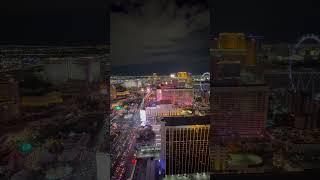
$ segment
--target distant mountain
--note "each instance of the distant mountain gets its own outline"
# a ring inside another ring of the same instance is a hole
[[[210,71],[209,66],[209,57],[208,60],[193,61],[189,62],[185,62],[182,60],[177,61],[173,62],[168,62],[168,61],[149,64],[135,64],[119,66],[112,66],[112,67],[111,71],[112,75],[149,75],[153,73],[164,74],[169,74],[174,72],[185,71],[190,72],[194,74],[198,74]]]

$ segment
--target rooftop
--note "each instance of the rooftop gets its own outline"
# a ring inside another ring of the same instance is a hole
[[[292,178],[297,179],[311,179],[314,177],[315,177],[319,176],[320,172],[316,171],[307,171],[305,172],[275,172],[257,173],[253,173],[239,174],[233,173],[235,174],[217,174],[213,175],[213,179],[220,180],[237,180],[241,179],[248,180],[254,180],[258,179],[263,180],[268,180],[276,178],[277,179],[288,179]]]
[[[210,124],[210,116],[179,116],[177,117],[165,117],[161,120],[166,123],[164,124],[167,126],[177,126],[194,125],[206,125]]]
[[[254,83],[249,83],[242,81],[238,79],[239,80],[235,79],[225,79],[223,80],[218,80],[213,82],[211,86],[214,87],[252,87],[263,86],[267,86],[267,84],[266,83],[261,81],[262,82],[257,81]]]

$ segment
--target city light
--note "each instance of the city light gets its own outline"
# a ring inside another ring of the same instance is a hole
[[[22,143],[20,146],[20,151],[26,153],[28,153],[32,151],[33,147],[30,143]]]
[[[134,166],[137,162],[137,160],[136,159],[132,159],[131,162]]]
[[[141,126],[145,126],[146,124],[146,111],[144,110],[140,110],[140,114]]]
[[[122,106],[118,105],[119,106],[115,106],[115,110],[122,110],[124,108]]]
[[[170,75],[171,78],[175,78],[177,76],[173,73],[171,74]]]

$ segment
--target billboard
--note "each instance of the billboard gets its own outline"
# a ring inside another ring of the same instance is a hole
[[[141,126],[145,126],[146,124],[146,111],[144,110],[140,110],[140,114]]]

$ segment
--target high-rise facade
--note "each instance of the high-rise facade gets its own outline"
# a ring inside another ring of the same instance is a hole
[[[171,175],[201,173],[205,173],[210,171],[209,155],[209,151],[208,147],[210,124],[209,126],[210,117],[206,116],[194,116],[192,117],[165,117],[161,126],[161,154],[160,156],[162,168],[165,170],[165,175]]]
[[[265,86],[241,86],[237,87],[214,87],[213,89],[212,102],[214,103],[211,107],[212,116],[212,120],[211,124],[213,128],[213,137],[222,137],[226,138],[231,137],[257,137],[262,136],[265,128],[266,121],[267,95],[267,91]]]
[[[211,91],[210,104],[211,113],[210,128],[210,154],[212,165],[214,171],[224,171],[226,167],[227,155],[228,151],[225,145],[227,142],[235,139],[252,138],[258,138],[263,136],[267,117],[268,93],[268,89],[256,68],[255,51],[255,39],[248,40],[244,34],[240,33],[221,33],[218,38],[212,39],[210,50],[212,59],[211,62],[211,80],[210,87]],[[217,156],[217,149],[219,149],[219,153],[224,155]]]

